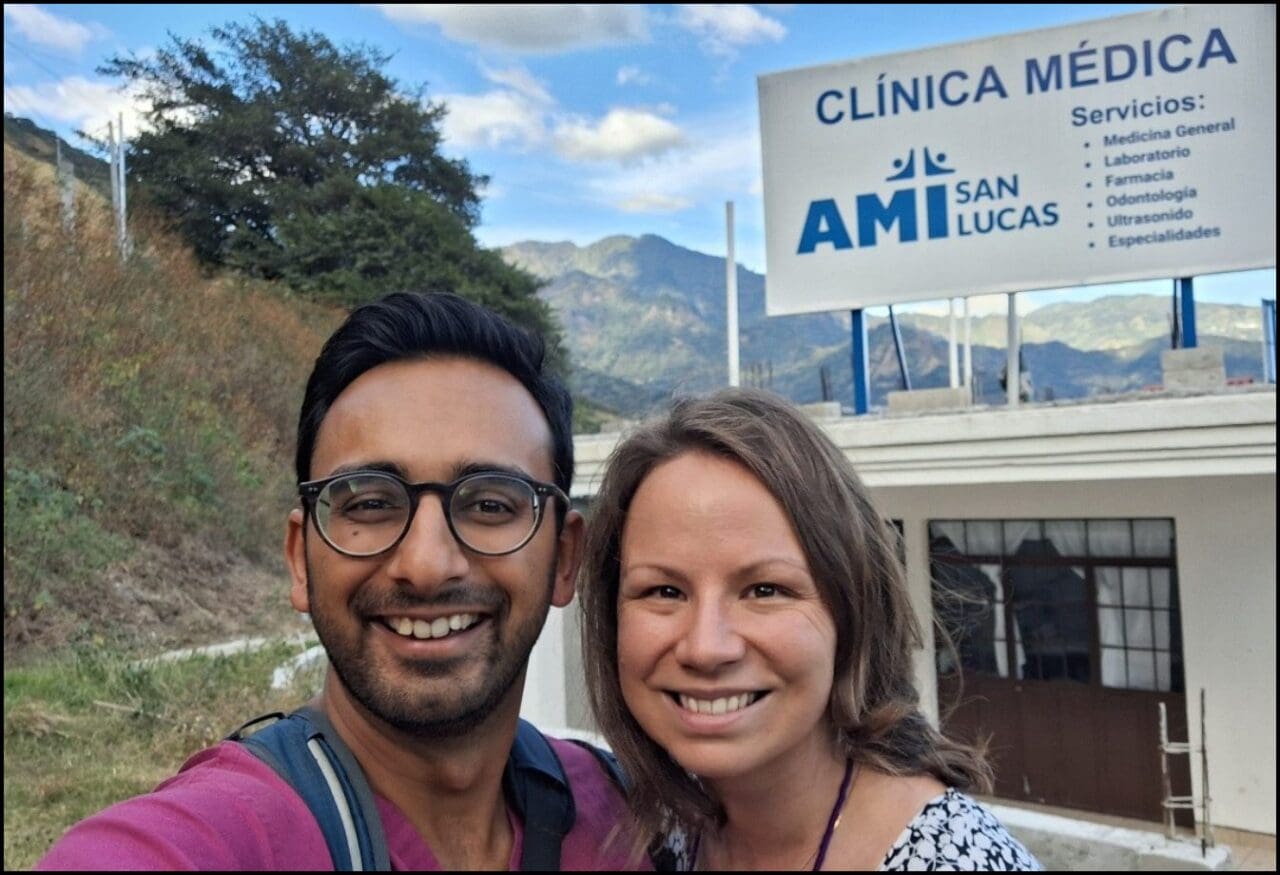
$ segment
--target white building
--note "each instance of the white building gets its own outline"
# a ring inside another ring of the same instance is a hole
[[[993,731],[1000,796],[1158,820],[1162,797],[1156,702],[1167,703],[1172,739],[1201,744],[1200,692],[1203,688],[1212,824],[1275,835],[1276,809],[1275,704],[1275,562],[1276,412],[1274,387],[1244,387],[1227,391],[896,416],[878,415],[822,420],[826,432],[849,455],[886,515],[901,525],[910,588],[920,617],[929,618],[958,591],[967,597],[949,616],[959,647],[935,652],[932,628],[917,662],[919,687],[930,716],[954,698],[957,658],[964,669],[964,702],[946,721],[951,731]],[[525,712],[547,726],[591,728],[582,688],[575,618],[554,611],[531,666]],[[579,436],[573,497],[589,502],[618,434]],[[1204,793],[1199,754],[1170,758],[1175,794],[1191,792],[1199,805]]]

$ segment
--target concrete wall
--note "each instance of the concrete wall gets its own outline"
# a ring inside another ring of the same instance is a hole
[[[567,687],[568,648],[572,645],[576,647],[576,638],[569,639],[565,627],[576,625],[576,608],[572,603],[567,609],[550,608],[545,624],[528,662],[525,687],[521,707],[521,717],[547,730],[570,726],[567,717],[569,710]]]
[[[1206,688],[1206,724],[1212,821],[1218,825],[1273,834],[1276,830],[1275,683],[1276,652],[1275,475],[1206,478],[876,489],[876,497],[886,515],[903,520],[912,600],[920,614],[927,617],[930,597],[926,524],[929,519],[1132,517],[1173,517],[1175,521],[1188,714],[1192,744],[1199,747],[1199,689]],[[916,662],[927,711],[936,719],[937,707],[931,629],[926,647]],[[1195,797],[1203,798],[1198,759],[1192,769]]]

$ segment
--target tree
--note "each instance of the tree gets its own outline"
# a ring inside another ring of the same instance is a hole
[[[478,246],[471,231],[479,217],[479,189],[488,179],[471,173],[466,162],[442,156],[439,126],[447,108],[424,99],[421,86],[407,93],[381,71],[391,56],[366,46],[339,47],[317,32],[293,33],[284,22],[255,19],[253,25],[230,24],[210,30],[212,45],[170,34],[170,43],[149,57],[114,56],[98,72],[125,78],[150,104],[146,128],[133,139],[128,157],[131,182],[174,223],[205,265],[232,267],[259,277],[281,281],[308,297],[354,306],[394,290],[454,289],[546,334],[557,362],[566,361],[551,309],[536,297],[538,281]]]

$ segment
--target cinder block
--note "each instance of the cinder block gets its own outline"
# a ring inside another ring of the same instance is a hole
[[[946,387],[903,391],[892,391],[887,394],[889,413],[907,413],[934,410],[943,410],[965,408],[971,406],[970,389],[963,387]]]
[[[800,405],[800,409],[814,419],[818,420],[838,418],[841,416],[841,406],[840,402],[834,401],[826,401]]]
[[[1224,356],[1222,348],[1213,346],[1184,349],[1171,349],[1162,351],[1161,360],[1164,387],[1168,389],[1199,390],[1210,390],[1220,388],[1226,384]]]
[[[1213,346],[1163,350],[1161,356],[1161,365],[1164,372],[1188,370],[1208,370],[1224,368],[1224,354],[1221,347]]]

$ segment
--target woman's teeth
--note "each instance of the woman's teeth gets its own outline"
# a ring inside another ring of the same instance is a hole
[[[678,694],[678,699],[682,708],[697,713],[718,715],[735,712],[744,708],[755,702],[759,697],[760,693],[745,693],[737,695],[712,699],[699,699],[683,694]]]

